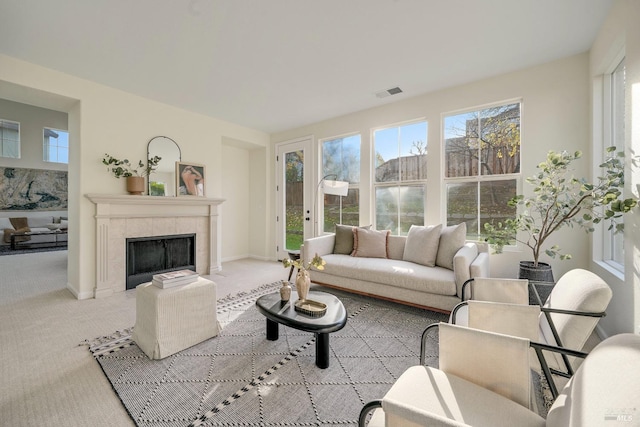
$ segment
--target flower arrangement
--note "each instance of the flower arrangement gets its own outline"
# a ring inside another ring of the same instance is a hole
[[[311,266],[319,270],[323,270],[326,262],[316,253],[309,263],[305,263],[302,258],[294,260],[287,258],[282,260],[284,268],[295,267],[298,269],[295,284],[299,299],[304,301],[307,297],[310,287],[310,276],[308,270]],[[288,282],[283,281],[283,289],[281,289],[281,299],[287,302],[289,298],[285,291],[288,286]]]
[[[285,268],[288,268],[292,266],[296,267],[299,270],[307,270],[312,266],[318,270],[323,270],[326,263],[320,256],[316,253],[310,262],[306,263],[302,259],[292,260],[288,258],[283,259],[282,263]]]
[[[146,167],[140,159],[136,168],[130,163],[128,159],[120,160],[106,153],[102,161],[102,163],[107,166],[107,170],[112,173],[116,178],[136,176],[141,177],[147,176],[154,171],[157,167],[161,157],[157,156],[148,159]]]

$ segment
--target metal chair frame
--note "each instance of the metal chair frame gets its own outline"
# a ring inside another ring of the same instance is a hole
[[[549,368],[542,351],[547,351],[559,353],[565,356],[569,356],[578,357],[583,359],[587,357],[588,353],[550,345],[530,341],[530,347],[533,348],[540,363],[544,375],[548,384],[554,400],[558,397],[559,393],[552,377],[553,370]],[[377,399],[366,403],[359,414],[358,427],[365,427],[368,415],[375,409],[382,408],[382,399]],[[426,328],[422,333],[420,355],[420,365],[424,365],[426,356],[426,341],[430,332],[440,327],[438,323],[433,323]]]
[[[606,316],[606,312],[584,312],[578,311],[557,309],[544,307],[535,284],[529,281],[528,285],[539,305],[549,325],[558,348],[564,348],[563,344],[556,327],[551,317],[551,313],[563,314],[590,317],[597,317],[601,318]],[[574,371],[568,359],[568,354],[560,353],[566,370],[565,372],[554,369],[550,369],[553,374],[568,378],[574,375]],[[455,325],[456,315],[460,308],[469,303],[464,298],[466,288],[476,279],[472,278],[463,283],[461,292],[463,297],[463,302],[455,306],[452,312],[452,323]],[[473,299],[473,289],[471,289],[471,299]],[[541,343],[539,345],[545,345]]]

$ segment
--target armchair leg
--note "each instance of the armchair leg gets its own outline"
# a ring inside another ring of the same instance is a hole
[[[370,412],[378,408],[382,408],[382,400],[374,400],[365,404],[360,413],[359,417],[358,426],[361,427],[366,427],[366,419]]]

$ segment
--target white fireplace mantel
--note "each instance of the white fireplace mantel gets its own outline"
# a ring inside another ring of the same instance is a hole
[[[85,196],[96,205],[96,287],[94,293],[95,298],[104,297],[126,289],[126,239],[132,237],[146,237],[175,234],[196,233],[196,268],[200,274],[210,274],[221,269],[221,222],[219,218],[219,205],[225,200],[220,198],[209,198],[189,196],[181,197],[171,197],[128,195],[86,194]]]

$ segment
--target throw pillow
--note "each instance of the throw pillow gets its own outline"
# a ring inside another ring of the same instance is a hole
[[[60,221],[61,227],[59,228],[64,229],[68,229],[68,220],[64,219],[63,219]]]
[[[388,258],[387,239],[390,232],[387,230],[370,230],[362,228],[353,228],[354,243],[353,244],[354,248],[351,255],[355,257],[382,258]]]
[[[464,246],[466,239],[466,223],[462,223],[454,226],[444,227],[441,231],[436,261],[436,265],[448,269],[453,270],[453,259],[455,255],[462,246]]]
[[[418,226],[412,225],[408,233],[404,249],[403,260],[412,262],[430,267],[436,266],[436,259],[438,251],[440,236],[442,224],[428,226]]]
[[[353,229],[357,227],[353,226],[336,224],[335,229],[335,240],[333,252],[335,254],[339,254],[350,255],[353,251],[354,238]],[[371,225],[360,228],[370,229]]]

